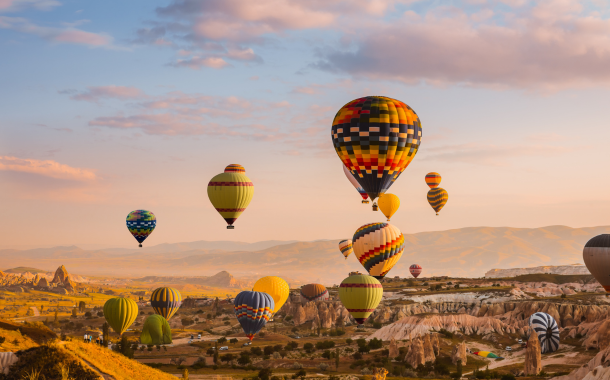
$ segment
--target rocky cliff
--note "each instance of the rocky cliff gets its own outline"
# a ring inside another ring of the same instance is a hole
[[[485,278],[492,278],[513,277],[521,275],[545,273],[565,275],[590,275],[589,270],[582,264],[571,264],[573,265],[551,266],[543,266],[528,268],[495,269],[491,269],[485,273]]]

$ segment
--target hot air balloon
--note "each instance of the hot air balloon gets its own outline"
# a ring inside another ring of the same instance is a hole
[[[369,203],[368,199],[368,195],[366,192],[354,177],[349,170],[345,165],[342,165],[344,173],[347,178],[350,182],[356,189],[363,199],[362,202],[363,204],[367,204]]]
[[[258,292],[263,292],[269,294],[273,298],[274,302],[274,307],[271,312],[275,314],[275,313],[280,310],[288,298],[289,294],[289,286],[286,281],[279,277],[273,276],[268,276],[258,279],[253,287],[253,291]]]
[[[245,174],[245,170],[241,165],[231,164],[225,168],[224,172],[213,177],[209,183],[207,188],[208,196],[212,204],[228,224],[227,229],[234,229],[233,224],[236,220],[245,210],[252,199],[254,190],[252,182]]]
[[[162,315],[154,314],[147,317],[144,323],[140,337],[140,343],[147,345],[163,345],[172,343],[172,339],[170,326],[167,320]]]
[[[373,201],[388,190],[392,184],[411,162],[418,150],[421,141],[422,131],[420,120],[416,113],[407,105],[400,101],[386,97],[376,96],[369,96],[353,100],[341,108],[337,113],[332,124],[331,135],[334,147],[340,159]]]
[[[441,181],[441,177],[439,173],[433,172],[429,172],[425,177],[426,184],[432,189],[438,187]]]
[[[409,270],[411,274],[414,278],[416,278],[420,275],[422,271],[422,267],[421,266],[417,264],[414,264],[410,266]]]
[[[156,288],[152,293],[150,302],[152,306],[156,313],[162,316],[167,320],[171,319],[181,306],[182,300],[181,295],[179,291],[173,288],[167,287]]]
[[[346,239],[348,240],[343,240],[339,242],[339,248],[342,254],[344,255],[345,259],[353,252],[352,240],[350,239]]]
[[[311,301],[320,301],[329,299],[329,295],[328,291],[324,285],[318,284],[308,284],[303,286],[302,286],[300,291],[301,299],[302,303],[304,304]]]
[[[388,223],[372,223],[361,226],[355,233],[352,239],[355,254],[359,261],[368,272],[377,279],[380,280],[387,274],[398,261],[402,255],[404,248],[404,236],[398,228]]]
[[[274,307],[274,300],[269,294],[261,292],[251,291],[241,291],[236,297],[234,301],[234,307],[236,316],[244,331],[247,337],[252,341],[254,335],[260,331],[271,317]]]
[[[583,250],[583,258],[586,266],[595,279],[602,285],[606,292],[610,292],[610,234],[601,234],[590,239],[586,244]]]
[[[139,243],[139,247],[142,247],[142,242],[152,233],[156,226],[156,216],[152,212],[145,210],[136,210],[129,213],[126,219],[127,228],[134,237]]]
[[[381,301],[383,293],[383,288],[380,282],[372,276],[362,275],[351,275],[343,280],[339,289],[339,297],[343,305],[356,321],[360,325],[364,323]]]
[[[531,315],[529,319],[529,325],[535,334],[536,333],[540,342],[541,349],[541,353],[548,353],[556,351],[559,347],[559,342],[560,338],[558,325],[553,317],[546,313],[538,312]]]
[[[114,331],[120,335],[133,323],[138,315],[138,307],[135,301],[129,298],[116,297],[110,299],[105,302],[103,309],[104,316],[109,325],[113,328]]]
[[[400,201],[399,197],[393,194],[386,193],[386,194],[381,195],[378,201],[379,208],[386,217],[389,222],[392,215],[397,211],[400,205]]]
[[[428,191],[427,198],[429,203],[431,207],[435,210],[437,215],[447,202],[448,200],[448,193],[443,189],[439,187],[435,187]]]

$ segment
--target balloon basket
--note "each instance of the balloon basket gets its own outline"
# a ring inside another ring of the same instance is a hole
[[[229,226],[228,224],[227,229],[234,229],[234,226],[230,225]]]
[[[362,200],[362,204],[369,204],[369,201],[367,200]]]
[[[139,247],[142,248],[142,244],[139,244]]]
[[[378,206],[377,204],[373,204],[372,209],[372,211],[378,211]]]

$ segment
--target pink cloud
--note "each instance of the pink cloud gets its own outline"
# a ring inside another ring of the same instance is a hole
[[[177,67],[187,67],[193,69],[199,70],[203,67],[207,67],[215,69],[220,69],[232,66],[221,57],[203,57],[196,56],[186,59],[180,59],[170,65]]]
[[[35,35],[48,41],[56,43],[61,43],[83,45],[94,47],[112,47],[112,38],[105,34],[87,32],[74,28],[66,28],[44,27],[38,26],[23,18],[10,17],[0,16],[0,28],[14,30],[23,33]]]
[[[435,85],[458,84],[473,86],[536,88],[552,90],[571,87],[610,85],[610,21],[595,13],[585,14],[581,5],[571,0],[541,1],[528,10],[515,13],[504,13],[500,21],[487,14],[475,14],[475,21],[460,9],[440,7],[431,10],[421,16],[408,11],[403,17],[390,23],[372,23],[365,28],[350,33],[355,44],[349,50],[333,49],[321,52],[323,58],[314,66],[326,70],[349,73],[354,76],[375,79],[397,80],[409,83],[427,82]]]
[[[145,94],[140,90],[134,87],[121,86],[109,85],[110,86],[88,87],[88,90],[77,94],[70,97],[71,99],[85,101],[96,102],[103,98],[126,99],[131,99],[145,97]]]
[[[0,12],[9,12],[20,11],[26,9],[31,9],[42,10],[46,11],[51,9],[57,6],[61,5],[58,1],[52,0],[0,0]]]
[[[0,156],[0,170],[34,174],[59,179],[81,181],[86,181],[95,180],[96,176],[94,171],[89,169],[74,168],[67,165],[61,164],[55,161],[49,160],[23,159],[10,156]]]

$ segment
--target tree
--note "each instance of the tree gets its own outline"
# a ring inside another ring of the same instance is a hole
[[[299,370],[299,371],[295,373],[292,377],[294,379],[300,378],[304,378],[306,375],[306,371],[302,369]]]
[[[280,351],[279,352],[279,353],[282,358],[283,360],[287,354],[287,352],[283,350],[282,350]]]
[[[215,347],[213,359],[214,364],[217,365],[218,363],[219,356],[218,347],[218,342],[215,342]]]
[[[222,337],[220,338],[216,341],[220,344],[224,344],[223,343],[227,342],[227,341],[226,337]]]
[[[338,369],[340,361],[340,355],[339,348],[336,348],[335,353],[335,361],[336,371],[338,371]]]
[[[106,344],[109,340],[109,333],[110,335],[109,328],[109,324],[106,322],[105,321],[102,327],[103,333],[103,340]]]
[[[274,351],[273,347],[271,346],[265,346],[263,352],[264,350],[264,355],[272,355]]]
[[[354,341],[350,338],[348,338],[347,340],[346,338],[346,343],[348,346],[352,344],[353,342]]]
[[[233,338],[228,341],[232,344],[234,344],[238,342],[238,339],[234,338]]]
[[[259,379],[264,380],[269,380],[272,374],[272,370],[269,368],[264,368],[260,370],[258,374]]]
[[[212,314],[208,313],[206,316],[206,319],[211,320],[212,318]]]
[[[305,343],[303,347],[307,353],[311,353],[313,351],[314,347],[314,345],[313,344],[308,342],[309,343]]]
[[[244,351],[243,350],[240,354],[240,356],[237,360],[238,364],[244,366],[250,363],[251,362],[250,357],[248,353]]]
[[[84,312],[86,308],[86,304],[85,301],[79,301],[79,303],[78,307],[80,312],[82,313]]]
[[[321,334],[321,329],[319,325],[317,328],[317,332],[318,338]]]
[[[44,305],[41,305],[40,308],[40,313],[43,313],[44,311]]]
[[[368,342],[368,346],[372,349],[378,349],[382,347],[383,345],[383,341],[379,339],[375,338],[373,338]]]
[[[456,373],[459,379],[462,375],[462,361],[460,358],[457,362],[456,369]]]
[[[322,355],[323,358],[330,360],[331,358],[331,354],[330,350],[325,350]]]
[[[230,354],[226,354],[220,357],[220,359],[222,362],[226,362],[228,363],[235,359],[235,357],[234,355],[229,353]]]

